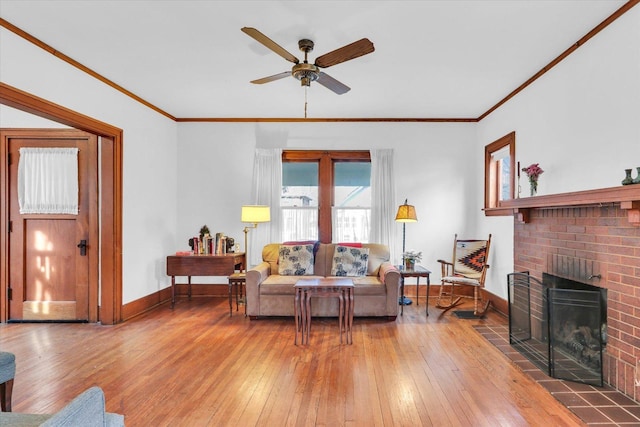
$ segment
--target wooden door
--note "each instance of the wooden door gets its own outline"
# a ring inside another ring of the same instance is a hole
[[[9,278],[9,321],[90,321],[90,311],[97,311],[97,276],[97,176],[97,136],[74,130],[57,130],[39,131],[35,130],[7,138],[9,159]],[[23,147],[78,147],[78,162],[79,210],[78,215],[66,214],[20,214],[18,200],[18,167],[20,159],[19,150]]]

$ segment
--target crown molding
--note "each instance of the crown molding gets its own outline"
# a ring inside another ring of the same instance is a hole
[[[429,123],[452,122],[457,123],[461,122],[470,123],[479,122],[510,100],[584,44],[625,13],[638,4],[640,0],[630,0],[622,6],[588,33],[505,97],[477,118],[213,118],[178,118],[154,105],[107,78],[80,63],[0,17],[0,26],[3,27],[82,71],[151,109],[176,122],[314,122],[425,122]]]

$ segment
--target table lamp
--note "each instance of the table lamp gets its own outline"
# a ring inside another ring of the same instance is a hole
[[[246,272],[249,259],[248,241],[247,236],[250,229],[257,228],[258,223],[269,222],[270,220],[270,207],[263,205],[243,205],[241,212],[241,222],[246,223],[251,223],[252,225],[245,226],[243,230],[244,234],[245,264],[245,272]]]

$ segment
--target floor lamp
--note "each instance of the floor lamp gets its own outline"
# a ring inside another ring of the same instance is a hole
[[[251,223],[252,225],[245,226],[243,230],[244,234],[245,265],[245,272],[246,272],[249,261],[248,238],[247,238],[249,230],[253,228],[257,228],[258,223],[269,222],[270,220],[270,207],[263,205],[246,205],[242,206],[241,215],[241,222],[246,223]]]
[[[402,222],[402,264],[404,265],[405,248],[406,236],[406,232],[405,228],[407,222],[417,222],[417,217],[415,207],[412,205],[408,205],[406,198],[404,204],[399,206],[395,220],[397,222]],[[411,303],[411,299],[406,298],[403,294],[401,304],[403,305],[407,305]]]

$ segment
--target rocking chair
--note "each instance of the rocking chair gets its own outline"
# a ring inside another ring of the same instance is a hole
[[[438,260],[441,265],[442,282],[436,305],[437,308],[447,310],[460,304],[462,296],[469,296],[457,292],[457,288],[464,286],[473,286],[474,309],[474,316],[482,316],[488,308],[490,300],[483,304],[482,310],[478,310],[482,300],[482,293],[480,288],[484,288],[486,272],[489,267],[487,263],[491,239],[491,233],[487,240],[459,240],[456,233],[454,238],[453,257],[451,262]]]

